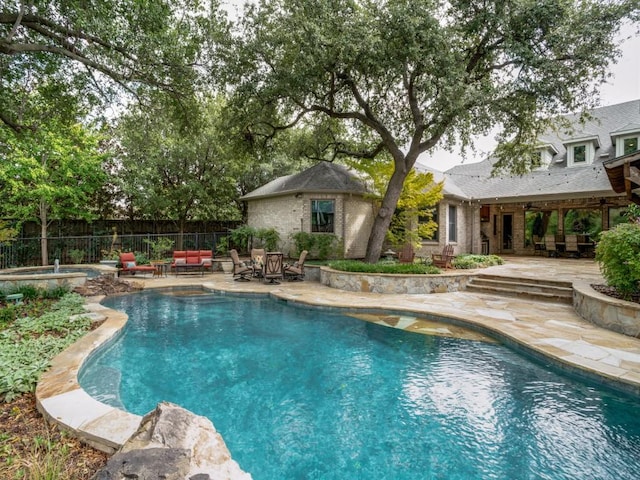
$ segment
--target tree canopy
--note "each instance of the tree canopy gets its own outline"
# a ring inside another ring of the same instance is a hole
[[[226,24],[224,18],[217,16],[217,1],[185,0],[168,1],[108,0],[90,2],[75,0],[23,0],[14,2],[2,2],[0,12],[0,102],[4,106],[0,112],[0,124],[18,130],[35,127],[22,115],[29,107],[28,96],[34,86],[46,79],[50,84],[56,83],[57,90],[71,93],[90,105],[101,104],[111,106],[141,92],[141,87],[159,89],[170,92],[178,98],[186,92],[191,92],[200,82],[199,71],[211,68],[210,55]],[[53,90],[47,101],[55,102],[57,91]]]
[[[229,51],[227,61],[237,101],[257,105],[252,111],[265,113],[252,119],[248,130],[267,132],[308,122],[325,124],[331,132],[325,155],[370,158],[388,151],[394,168],[371,233],[366,259],[373,262],[379,258],[383,242],[406,178],[420,154],[440,143],[452,144],[456,138],[468,144],[474,134],[485,134],[497,124],[502,128],[504,138],[516,139],[514,144],[530,142],[550,114],[593,106],[599,83],[605,79],[608,64],[619,54],[613,38],[626,18],[637,19],[639,3],[635,0],[590,0],[578,2],[551,0],[454,0],[446,3],[433,0],[315,0],[263,0],[249,6]],[[516,166],[521,159],[504,156],[501,165]],[[277,125],[273,118],[285,118]]]

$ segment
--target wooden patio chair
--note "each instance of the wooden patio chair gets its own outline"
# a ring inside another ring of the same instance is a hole
[[[432,254],[432,264],[437,267],[446,269],[448,268],[452,268],[452,261],[454,257],[454,248],[452,244],[447,244],[443,249],[442,254]]]
[[[398,253],[398,259],[400,263],[414,263],[415,254],[413,246],[411,243],[406,243],[408,244],[403,245],[402,249]]]

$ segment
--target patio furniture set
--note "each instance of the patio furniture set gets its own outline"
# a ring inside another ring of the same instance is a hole
[[[267,252],[263,249],[252,249],[250,261],[241,261],[236,250],[230,250],[230,255],[233,262],[233,278],[237,281],[249,281],[255,278],[271,284],[280,284],[279,280],[286,279],[290,281],[300,280],[304,280],[304,263],[308,252],[304,250],[297,261],[291,264],[284,263],[284,258],[282,252]]]
[[[192,272],[199,272],[202,276],[206,270],[212,270],[213,253],[209,250],[186,250],[182,251],[173,251],[173,258],[171,262],[155,262],[151,265],[137,265],[134,253],[130,252],[120,254],[120,267],[117,275],[128,274],[134,275],[138,273],[143,274],[149,273],[157,277],[166,276],[171,270],[177,275],[181,273]]]
[[[548,257],[557,257],[561,256],[578,258],[583,257],[593,257],[595,254],[595,242],[591,241],[588,235],[567,234],[569,235],[546,235],[543,237],[534,237],[534,255],[541,255],[546,253]]]

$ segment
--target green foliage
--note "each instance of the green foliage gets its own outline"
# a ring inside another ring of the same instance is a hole
[[[49,365],[50,360],[85,333],[90,327],[90,320],[86,317],[80,317],[73,321],[68,320],[71,315],[83,313],[84,299],[79,295],[71,293],[63,297],[43,314],[37,317],[26,316],[18,318],[6,326],[0,333],[0,395],[5,401],[9,401],[24,393],[33,391],[40,375]]]
[[[177,0],[169,2],[144,2],[129,0],[90,2],[80,5],[74,0],[33,0],[27,6],[13,2],[3,2],[1,28],[4,41],[0,57],[4,72],[0,80],[0,102],[3,106],[2,122],[17,131],[32,127],[36,121],[34,111],[40,113],[39,123],[47,121],[46,112],[66,109],[68,96],[81,99],[87,110],[116,101],[128,102],[134,95],[138,100],[148,89],[167,90],[184,102],[194,86],[203,84],[198,72],[209,63],[208,54],[215,50],[210,43],[224,34],[227,26],[211,4],[197,0]],[[30,95],[36,87],[46,91],[43,99],[34,100]],[[95,108],[96,116],[107,108]],[[31,21],[24,21],[23,15],[28,15]]]
[[[639,291],[640,271],[640,225],[635,223],[620,224],[611,230],[602,232],[596,248],[596,259],[600,264],[601,271],[608,285],[615,288],[618,292],[627,297]]]
[[[12,323],[16,320],[18,313],[18,308],[12,304],[7,304],[4,308],[0,308],[0,330],[4,329],[8,325]]]
[[[148,103],[138,108],[132,108],[122,117],[116,130],[119,143],[124,151],[118,186],[127,204],[127,209],[136,211],[146,218],[167,218],[177,220],[180,230],[186,220],[207,219],[235,220],[242,218],[237,200],[239,188],[236,180],[246,166],[242,159],[236,156],[221,112],[224,106],[223,97],[215,98],[205,95],[190,105],[191,110],[188,116],[183,115],[184,105],[176,105],[172,98],[154,94]]]
[[[487,255],[463,254],[455,257],[452,263],[455,269],[467,269],[484,268],[497,265],[501,265],[505,262],[502,258],[496,255]]]
[[[411,169],[404,181],[394,214],[386,234],[386,240],[399,249],[404,245],[410,243],[416,248],[420,247],[422,238],[431,238],[438,227],[437,223],[433,220],[433,208],[443,197],[443,182],[435,183],[432,172],[424,173]],[[381,200],[384,196],[387,186],[393,173],[393,163],[385,159],[384,161],[378,160],[347,161],[351,167],[363,173],[368,183],[372,188],[372,196],[375,203],[379,205]]]
[[[150,260],[146,253],[142,252],[134,252],[134,253],[136,264],[141,265],[146,265],[150,264]]]
[[[598,85],[606,80],[607,68],[619,54],[614,38],[626,20],[638,18],[638,1],[592,2],[528,1],[516,2],[438,2],[422,0],[407,2],[356,2],[344,0],[271,0],[249,5],[227,52],[232,60],[226,64],[228,76],[235,83],[233,104],[252,115],[247,117],[246,132],[263,131],[266,137],[285,129],[311,125],[320,133],[312,150],[322,159],[346,158],[367,159],[385,155],[393,173],[384,190],[380,212],[374,219],[366,260],[372,263],[378,259],[405,181],[420,155],[440,145],[470,147],[475,135],[485,135],[495,126],[501,126],[503,140],[513,138],[513,148],[500,157],[499,167],[518,170],[532,155],[520,155],[519,145],[535,145],[536,136],[546,125],[545,119],[561,111],[575,111],[596,105]]]
[[[310,258],[317,259],[323,261],[329,258],[335,258],[340,250],[341,245],[337,237],[332,234],[315,234],[304,232],[297,232],[290,235],[294,242],[296,251],[294,256],[299,256],[303,250],[308,250]]]
[[[311,252],[316,243],[316,237],[310,233],[301,231],[299,232],[295,232],[290,235],[294,242],[296,247],[296,256],[299,256],[302,251],[306,250],[309,252]]]
[[[0,243],[4,242],[8,242],[14,240],[18,233],[17,229],[9,226],[7,222],[3,220],[0,220]]]
[[[629,222],[634,223],[640,223],[640,205],[638,205],[634,203],[633,203],[629,205],[628,205],[626,209],[625,215],[628,219]]]
[[[255,238],[259,240],[266,251],[278,251],[278,244],[280,240],[280,235],[278,231],[274,228],[266,228],[257,230],[255,234]]]
[[[365,273],[407,274],[436,274],[441,273],[441,270],[431,265],[415,263],[413,264],[407,264],[384,262],[379,262],[374,264],[353,260],[338,260],[329,262],[329,266],[334,269],[342,271]]]
[[[226,236],[219,239],[218,240],[215,247],[215,255],[220,256],[226,256],[229,250],[229,237],[226,237]]]
[[[42,290],[30,284],[24,284],[26,285],[21,285],[15,289],[14,293],[19,293],[23,295],[24,300],[33,300],[38,298],[41,296]]]
[[[85,257],[85,251],[81,249],[72,249],[68,251],[68,253],[69,257],[74,264],[81,264],[83,261]]]
[[[323,234],[321,235],[316,235],[315,239],[315,243],[317,247],[317,258],[320,260],[325,260],[331,257],[335,246],[337,242],[337,237],[332,234]]]
[[[19,470],[24,477],[33,480],[56,480],[66,478],[70,478],[68,472],[68,463],[71,458],[72,454],[67,443],[52,440],[47,431],[47,436],[35,436],[28,449],[24,449],[19,457],[18,462],[24,466]]]
[[[247,251],[251,248],[250,245],[254,236],[257,234],[256,229],[247,225],[243,225],[239,227],[230,231],[230,237],[233,244],[242,252]]]
[[[143,241],[148,244],[151,251],[151,260],[161,260],[170,253],[173,247],[175,242],[171,239],[167,237],[161,237],[154,240],[144,239]]]

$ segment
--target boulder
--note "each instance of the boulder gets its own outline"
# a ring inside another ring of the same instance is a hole
[[[93,480],[126,480],[130,479],[145,480],[251,480],[251,476],[241,470],[238,464],[232,458],[221,436],[209,420],[171,403],[163,402],[143,418],[138,429],[117,452],[110,458],[105,467],[94,475]]]

